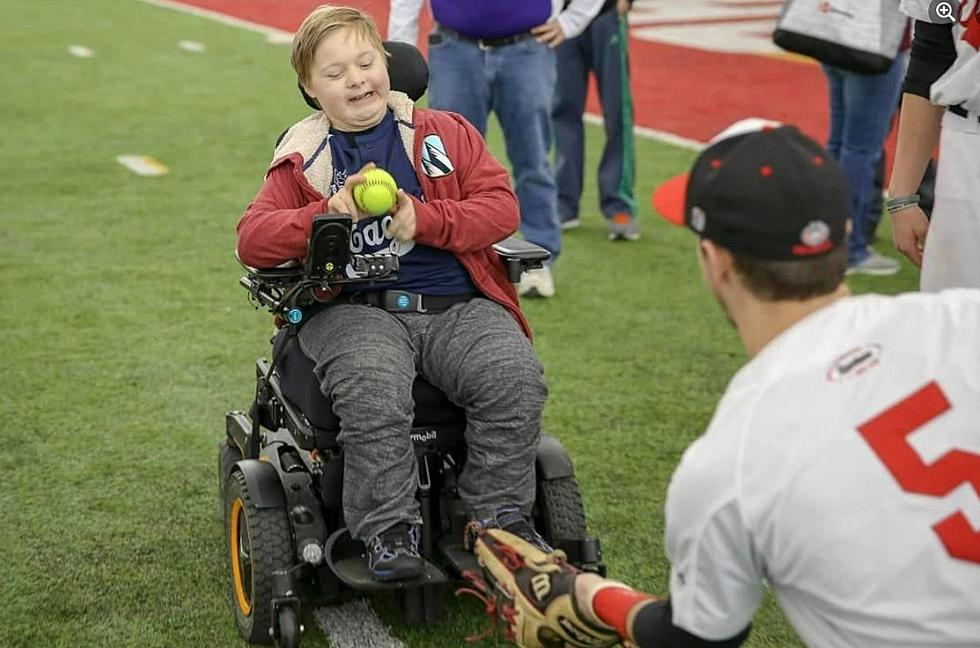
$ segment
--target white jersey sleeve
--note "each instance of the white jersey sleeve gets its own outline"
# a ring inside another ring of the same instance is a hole
[[[732,413],[723,399],[706,434],[688,448],[671,480],[666,503],[666,552],[671,563],[670,597],[673,612],[673,624],[705,640],[722,640],[735,636],[750,624],[763,596],[763,570],[757,562],[752,539],[746,527],[736,494],[736,469],[739,437],[731,432],[738,429],[737,422],[732,420]],[[728,427],[728,423],[737,423],[734,429]]]
[[[915,20],[930,22],[929,11],[931,0],[901,0],[900,9],[904,14]]]
[[[581,34],[598,14],[605,0],[571,0],[568,6],[556,16],[565,38],[574,38]]]
[[[387,39],[394,41],[404,42],[413,45],[417,45],[419,26],[419,16],[424,0],[390,0],[390,7]]]

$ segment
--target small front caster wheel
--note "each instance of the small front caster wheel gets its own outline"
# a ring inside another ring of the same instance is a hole
[[[278,608],[277,615],[278,637],[275,644],[278,648],[297,648],[300,643],[301,627],[296,609],[290,605],[283,605]]]

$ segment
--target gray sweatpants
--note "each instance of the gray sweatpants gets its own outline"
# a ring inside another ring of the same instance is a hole
[[[437,314],[391,313],[368,305],[336,304],[316,315],[299,330],[301,349],[313,359],[323,392],[333,399],[334,413],[343,421],[338,440],[345,452],[343,507],[346,524],[355,538],[368,539],[400,521],[421,521],[415,495],[417,484],[417,466],[410,434],[413,413],[412,384],[418,372],[466,411],[467,459],[457,486],[471,517],[486,518],[503,506],[517,506],[528,512],[534,498],[534,464],[540,433],[540,419],[547,391],[541,364],[518,324],[499,303],[478,297]]]

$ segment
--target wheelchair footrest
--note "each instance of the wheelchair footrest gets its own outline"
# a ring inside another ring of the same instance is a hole
[[[438,543],[439,550],[449,567],[454,571],[456,576],[459,578],[464,571],[471,571],[480,572],[481,568],[474,554],[464,548],[460,542],[454,541],[449,537],[445,537]]]
[[[394,590],[446,583],[449,579],[440,568],[423,557],[424,571],[422,576],[413,579],[385,582],[374,580],[368,568],[363,543],[352,538],[346,528],[342,528],[332,534],[328,539],[325,547],[326,561],[332,572],[346,585],[352,589],[360,591],[371,591]]]
[[[589,537],[578,539],[559,538],[555,543],[556,548],[564,550],[569,562],[585,571],[595,573],[601,576],[606,576],[606,567],[602,559],[601,545],[598,538]]]

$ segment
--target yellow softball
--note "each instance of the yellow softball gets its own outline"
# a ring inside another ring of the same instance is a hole
[[[393,177],[385,170],[377,167],[367,170],[364,174],[365,180],[354,187],[353,194],[356,205],[360,210],[373,216],[379,216],[391,212],[396,204],[397,185]]]

